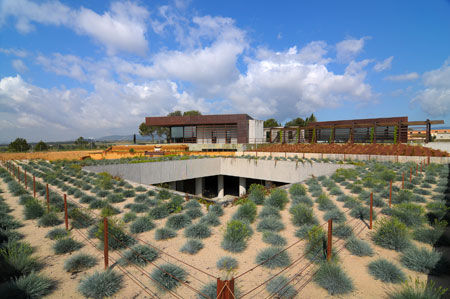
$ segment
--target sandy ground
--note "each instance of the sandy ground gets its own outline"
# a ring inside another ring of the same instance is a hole
[[[40,257],[45,264],[42,273],[57,280],[59,287],[47,298],[82,298],[81,294],[76,291],[81,278],[103,269],[103,254],[85,241],[77,231],[72,231],[73,238],[85,244],[83,248],[73,254],[82,252],[96,256],[99,262],[97,266],[86,271],[72,275],[63,270],[63,264],[71,254],[59,255],[54,255],[52,248],[54,241],[45,238],[46,233],[53,228],[37,227],[37,221],[31,220],[23,220],[23,206],[18,205],[18,197],[14,197],[8,193],[7,185],[0,181],[0,188],[6,192],[2,195],[13,210],[12,215],[21,220],[24,226],[18,230],[25,235],[24,241],[30,242],[36,250],[36,255]],[[139,238],[153,245],[184,262],[199,268],[215,277],[223,275],[216,267],[216,261],[222,256],[231,256],[237,259],[240,265],[234,277],[256,265],[255,260],[258,253],[269,246],[262,241],[262,233],[256,231],[258,219],[251,225],[255,232],[248,243],[247,249],[243,253],[235,254],[223,250],[220,245],[226,224],[239,207],[226,207],[224,216],[220,217],[221,226],[211,228],[212,236],[203,240],[204,248],[195,255],[184,254],[179,251],[186,241],[183,230],[179,230],[176,238],[163,241],[154,240],[155,229],[139,234]],[[367,271],[367,264],[380,257],[387,258],[400,266],[400,254],[392,250],[388,250],[372,244],[370,237],[371,231],[359,220],[355,220],[349,225],[356,226],[355,232],[361,230],[360,238],[371,243],[375,253],[373,257],[359,257],[351,255],[344,247],[339,253],[340,262],[347,273],[353,280],[355,288],[354,292],[341,298],[381,298],[386,297],[386,291],[396,287],[373,279]],[[237,287],[242,294],[254,288],[281,270],[258,267],[253,271],[236,280]],[[170,262],[178,265],[190,273],[185,282],[193,288],[200,289],[206,283],[214,281],[214,279],[166,255],[162,255],[154,262],[158,265]],[[155,286],[147,275],[155,269],[155,265],[148,265],[144,268],[146,273],[142,273],[133,266],[124,267],[127,271],[145,284],[152,292],[156,292],[160,298],[173,298],[170,294],[158,292]],[[113,298],[149,298],[150,296],[134,284],[130,278],[124,278],[124,288]],[[294,235],[297,228],[291,224],[288,204],[287,208],[281,212],[283,223],[287,228],[279,233],[288,240],[288,244],[292,244],[299,239]],[[298,298],[327,298],[332,297],[323,289],[311,282],[299,293]],[[292,261],[303,255],[305,241],[301,241],[287,251]],[[295,288],[299,288],[317,268],[312,266],[305,270],[299,279],[294,280]],[[174,291],[182,298],[195,298],[195,292],[186,286],[180,286]],[[290,277],[308,264],[308,260],[303,259],[300,263],[285,271],[283,275]],[[265,298],[270,296],[263,286],[249,294],[246,298]],[[417,277],[424,281],[427,276],[401,267],[407,276]],[[134,202],[132,198],[114,205],[124,211],[120,217],[128,210],[122,208],[127,203]],[[320,223],[323,223],[323,212],[317,209],[317,204],[314,204],[314,211]],[[165,225],[166,219],[154,221],[159,229]],[[120,257],[119,252],[110,252],[110,256],[117,261]],[[339,249],[344,245],[343,240],[336,240],[335,248]],[[336,205],[343,211],[347,211],[341,202],[335,201]],[[420,246],[432,247],[421,243],[416,244]],[[349,193],[344,187],[340,186],[342,191]],[[353,219],[346,214],[348,222]],[[70,200],[79,201],[73,197],[69,196]],[[337,197],[329,195],[332,200]],[[204,214],[207,208],[202,207]],[[121,272],[114,264],[116,271]],[[258,212],[263,208],[259,205]],[[142,217],[145,212],[137,215]],[[55,186],[52,190],[58,190]]]

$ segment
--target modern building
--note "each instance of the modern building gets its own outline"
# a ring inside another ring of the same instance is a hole
[[[436,139],[437,140],[450,140],[450,129],[432,129],[434,130],[430,130],[430,135]],[[413,129],[408,131],[408,139],[411,140],[416,140],[421,141],[425,138],[426,134],[427,133],[425,129]]]
[[[203,115],[181,116],[146,117],[145,125],[150,126],[165,127],[169,128],[169,132],[167,139],[169,143],[223,144],[237,144],[263,142],[263,121],[254,119],[246,114],[223,114],[221,115]]]

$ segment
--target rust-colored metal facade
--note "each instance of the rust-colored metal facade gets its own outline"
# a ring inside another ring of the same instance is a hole
[[[171,128],[168,138],[168,142],[197,143],[249,143],[249,120],[254,119],[246,114],[223,114],[221,115],[204,115],[182,116],[147,117],[145,123],[149,126],[158,126]],[[182,131],[182,137],[176,137],[172,136],[173,128],[177,128],[177,133]]]

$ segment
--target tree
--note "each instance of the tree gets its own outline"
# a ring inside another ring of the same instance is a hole
[[[317,120],[313,113],[312,112],[311,116],[306,118],[305,121],[305,125],[309,125],[308,124],[313,122],[317,122]]]
[[[281,124],[277,122],[277,120],[273,118],[271,118],[264,121],[264,128],[278,127],[282,125]]]
[[[171,112],[166,116],[182,116],[182,112],[178,110],[177,110],[173,112]]]
[[[40,141],[35,145],[34,150],[37,151],[47,151],[48,149],[48,145],[44,142],[42,140]]]
[[[30,149],[30,145],[27,143],[26,139],[20,138],[18,138],[12,142],[8,145],[8,151],[13,152],[20,152],[27,151]]]
[[[191,116],[198,115],[202,115],[200,111],[196,110],[191,110],[189,111],[185,111],[183,114],[183,116]]]
[[[74,142],[77,147],[80,148],[85,148],[86,146],[89,142],[82,137],[80,137]]]
[[[293,126],[301,126],[301,127],[305,126],[305,120],[302,118],[297,118],[293,119],[285,124],[286,127]]]
[[[158,132],[158,128],[160,127],[153,126],[149,126],[145,124],[147,123],[141,123],[139,127],[139,132],[141,136],[150,136],[153,142],[154,140],[155,134],[159,133]]]

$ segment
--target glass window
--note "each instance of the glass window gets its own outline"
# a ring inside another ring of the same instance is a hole
[[[184,137],[187,138],[191,138],[196,137],[196,127],[194,126],[185,126],[184,129]]]
[[[174,138],[183,138],[183,127],[171,127],[171,137]]]

